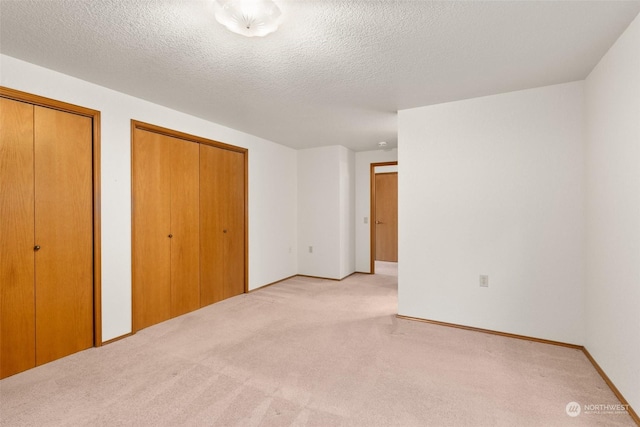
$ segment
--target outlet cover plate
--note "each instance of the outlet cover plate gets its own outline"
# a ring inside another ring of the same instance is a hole
[[[479,281],[480,287],[488,287],[489,285],[489,276],[487,275],[480,275],[480,277]]]

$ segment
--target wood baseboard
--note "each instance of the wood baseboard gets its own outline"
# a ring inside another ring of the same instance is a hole
[[[462,325],[437,321],[433,320],[417,318],[408,316],[397,315],[398,318],[415,321],[450,327],[489,334],[518,339],[554,345],[566,347],[579,350],[583,350],[583,346],[579,345],[544,339],[509,333],[485,329]]]
[[[330,278],[324,277],[314,276],[298,274],[294,275],[288,277],[259,287],[251,290],[248,293],[254,292],[263,289],[267,287],[272,286],[287,280],[297,277],[303,277],[335,281],[341,281],[356,274],[370,274],[368,273],[364,273],[354,272],[346,276],[341,279]]]
[[[315,276],[302,274],[298,274],[294,277],[303,277],[317,279],[335,281],[341,281],[342,279],[331,278],[327,277]]]
[[[109,340],[102,342],[103,347],[105,345],[107,345],[116,342],[134,335],[134,333],[132,332],[127,334],[113,338]]]
[[[338,279],[336,278],[325,277],[308,275],[302,274],[298,274],[295,276],[303,277],[319,279],[326,280],[337,281],[341,281],[346,279],[356,274],[359,274],[359,272],[355,271],[343,277]],[[366,274],[368,273],[364,273],[362,274]]]
[[[285,281],[290,279],[296,277],[296,275],[292,275],[292,276],[287,277],[271,283],[263,285],[254,289],[248,291],[248,293],[250,293],[269,287]]]
[[[610,379],[584,346],[556,341],[514,334],[491,330],[456,324],[401,315],[397,314],[396,317],[402,319],[461,329],[512,338],[565,347],[574,349],[581,350],[621,403],[626,406],[627,412],[634,422],[640,427],[640,418],[635,411]]]
[[[640,426],[640,418],[638,415],[614,384],[609,378],[593,357],[585,347],[583,347],[582,350],[586,357],[592,364],[597,371],[614,394],[620,401],[622,405],[625,405],[628,413],[636,424],[636,425]]]

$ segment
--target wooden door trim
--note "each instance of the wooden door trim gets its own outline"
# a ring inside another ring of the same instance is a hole
[[[96,348],[102,346],[101,279],[101,214],[100,149],[100,111],[40,96],[5,87],[0,85],[0,97],[14,100],[34,105],[92,118],[92,150],[93,210],[93,310],[94,334],[93,343]]]
[[[135,273],[135,256],[134,252],[135,244],[135,230],[134,211],[135,207],[134,194],[134,183],[133,179],[134,175],[134,138],[136,127],[135,122],[131,119],[130,134],[129,158],[130,160],[130,208],[131,246],[131,321],[131,330],[130,335],[136,334],[137,329],[135,328],[139,325],[136,324],[134,308],[136,304],[134,277]]]
[[[151,124],[131,119],[132,131],[136,129],[148,131],[196,143],[203,144],[241,153],[247,153],[248,149],[213,140],[197,136],[174,130]]]
[[[130,145],[131,155],[133,152],[134,134],[136,129],[157,133],[191,142],[223,149],[243,154],[244,160],[244,200],[245,204],[244,215],[244,241],[245,245],[244,270],[244,294],[249,292],[249,223],[249,201],[248,194],[249,186],[248,182],[249,170],[248,149],[190,134],[159,126],[131,119],[131,140]],[[131,197],[132,213],[131,217],[132,235],[132,248],[133,246],[133,237],[135,233],[133,217],[133,160],[131,163]],[[134,323],[135,317],[132,312],[132,330],[134,334],[136,330]],[[132,292],[132,311],[135,306],[134,296],[136,292]],[[132,263],[132,291],[134,286],[133,279],[133,272],[135,267]]]
[[[249,272],[248,268],[249,264],[249,254],[248,250],[249,246],[248,223],[249,219],[248,214],[249,210],[248,187],[248,179],[249,177],[248,172],[249,168],[248,153],[248,149],[243,152],[244,156],[244,225],[244,242],[245,240],[244,249],[244,258],[245,262],[244,269],[244,292],[245,294],[249,292]]]
[[[370,163],[370,222],[370,274],[375,274],[375,256],[376,242],[375,219],[375,204],[376,200],[375,195],[375,167],[398,165],[398,161],[387,161],[389,162]]]

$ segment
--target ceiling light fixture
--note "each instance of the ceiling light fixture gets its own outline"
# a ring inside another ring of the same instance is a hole
[[[231,31],[235,33],[250,37],[256,36],[261,37],[276,31],[281,20],[282,13],[278,6],[271,0],[214,0],[215,10],[215,17],[217,21]]]
[[[382,141],[377,143],[378,147],[378,148],[383,151],[390,151],[392,150],[392,146],[391,148],[386,141]]]

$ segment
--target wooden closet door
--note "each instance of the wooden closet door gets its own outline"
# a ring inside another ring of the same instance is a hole
[[[36,365],[42,364],[93,346],[93,220],[92,159],[92,120],[87,117],[42,107],[34,106],[35,242],[40,248],[36,253],[36,296]]]
[[[0,98],[0,195],[0,308],[0,379],[35,366],[35,312],[34,251],[34,188],[33,165],[33,106],[26,103]]]
[[[223,149],[223,169],[226,183],[221,190],[225,202],[222,208],[224,213],[225,229],[223,233],[224,241],[224,297],[227,298],[244,293],[245,287],[245,169],[244,154]]]
[[[171,318],[171,275],[170,264],[171,260],[170,241],[171,227],[170,208],[170,169],[171,147],[168,137],[147,131],[136,129],[134,135],[132,166],[133,178],[133,241],[134,327],[136,331]]]
[[[221,149],[200,143],[200,249],[201,307],[220,301],[224,299],[224,239],[222,238],[224,226],[224,213],[221,208],[224,204],[224,195],[219,190],[224,184],[224,176],[221,170],[223,166]]]
[[[201,305],[207,305],[243,293],[245,285],[245,182],[245,169],[244,154],[232,151],[201,144],[200,173],[201,273]]]
[[[171,189],[171,261],[171,315],[174,317],[200,308],[199,253],[199,144],[175,138],[165,137],[170,145]]]

